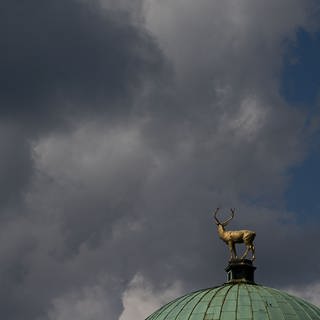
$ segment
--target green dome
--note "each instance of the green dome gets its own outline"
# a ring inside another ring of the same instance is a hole
[[[231,283],[216,287],[197,291],[181,297],[165,305],[151,315],[145,320],[244,320],[271,320],[276,319],[287,320],[300,320],[304,319],[311,320],[320,320],[320,309],[313,305],[299,298],[290,295],[284,292],[258,285],[245,283]]]

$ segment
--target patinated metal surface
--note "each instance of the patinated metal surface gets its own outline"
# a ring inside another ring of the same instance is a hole
[[[226,284],[222,286],[198,291],[179,298],[167,304],[147,318],[146,320],[243,320],[305,320],[320,320],[320,309],[313,305],[299,298],[290,295],[284,292],[258,285],[240,283],[238,284]]]

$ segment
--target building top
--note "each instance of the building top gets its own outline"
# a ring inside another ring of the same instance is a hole
[[[305,320],[320,320],[320,309],[310,303],[281,291],[256,284],[254,278],[254,272],[256,268],[253,264],[255,257],[255,248],[253,242],[256,234],[254,231],[246,230],[227,231],[225,228],[229,222],[233,219],[235,210],[231,208],[231,216],[222,223],[217,217],[218,209],[214,212],[214,217],[218,232],[219,237],[226,243],[230,251],[231,255],[228,266],[224,269],[227,273],[227,282],[220,286],[201,290],[183,296],[165,305],[151,315],[145,320]],[[246,249],[241,258],[238,258],[235,244],[243,243]],[[251,260],[246,258],[250,250],[252,256]]]
[[[316,320],[320,319],[320,309],[313,305],[301,299],[275,289],[253,284],[238,282],[240,283],[227,283],[221,286],[197,291],[181,297],[165,305],[160,309],[148,317],[146,320],[237,320],[287,320]]]

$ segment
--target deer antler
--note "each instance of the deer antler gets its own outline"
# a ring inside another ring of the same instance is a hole
[[[222,223],[220,223],[224,226],[226,226],[229,222],[230,221],[234,218],[235,210],[236,209],[230,209],[231,213],[231,217],[227,219],[227,220]]]
[[[216,216],[219,210],[219,206],[215,211],[214,213],[214,217],[216,221],[216,222],[220,224],[220,222],[217,218]]]

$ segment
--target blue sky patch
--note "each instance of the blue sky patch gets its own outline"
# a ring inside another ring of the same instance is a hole
[[[320,33],[311,34],[301,29],[297,33],[297,40],[294,44],[290,46],[289,50],[285,57],[281,88],[281,93],[289,104],[304,108],[310,116],[317,114],[320,80]],[[290,170],[291,181],[289,185],[285,196],[288,210],[292,210],[298,214],[299,220],[303,220],[307,217],[317,214],[320,210],[320,199],[319,195],[320,185],[320,172],[319,168],[320,162],[320,152],[318,144],[312,147],[308,156],[302,164]],[[319,137],[318,133],[314,138],[314,144]]]
[[[284,59],[284,66],[281,85],[281,93],[290,104],[299,105],[307,105],[310,107],[315,105],[319,94],[320,82],[320,33],[315,34],[311,34],[300,28],[297,33],[297,38],[295,43],[290,45],[289,49]]]

